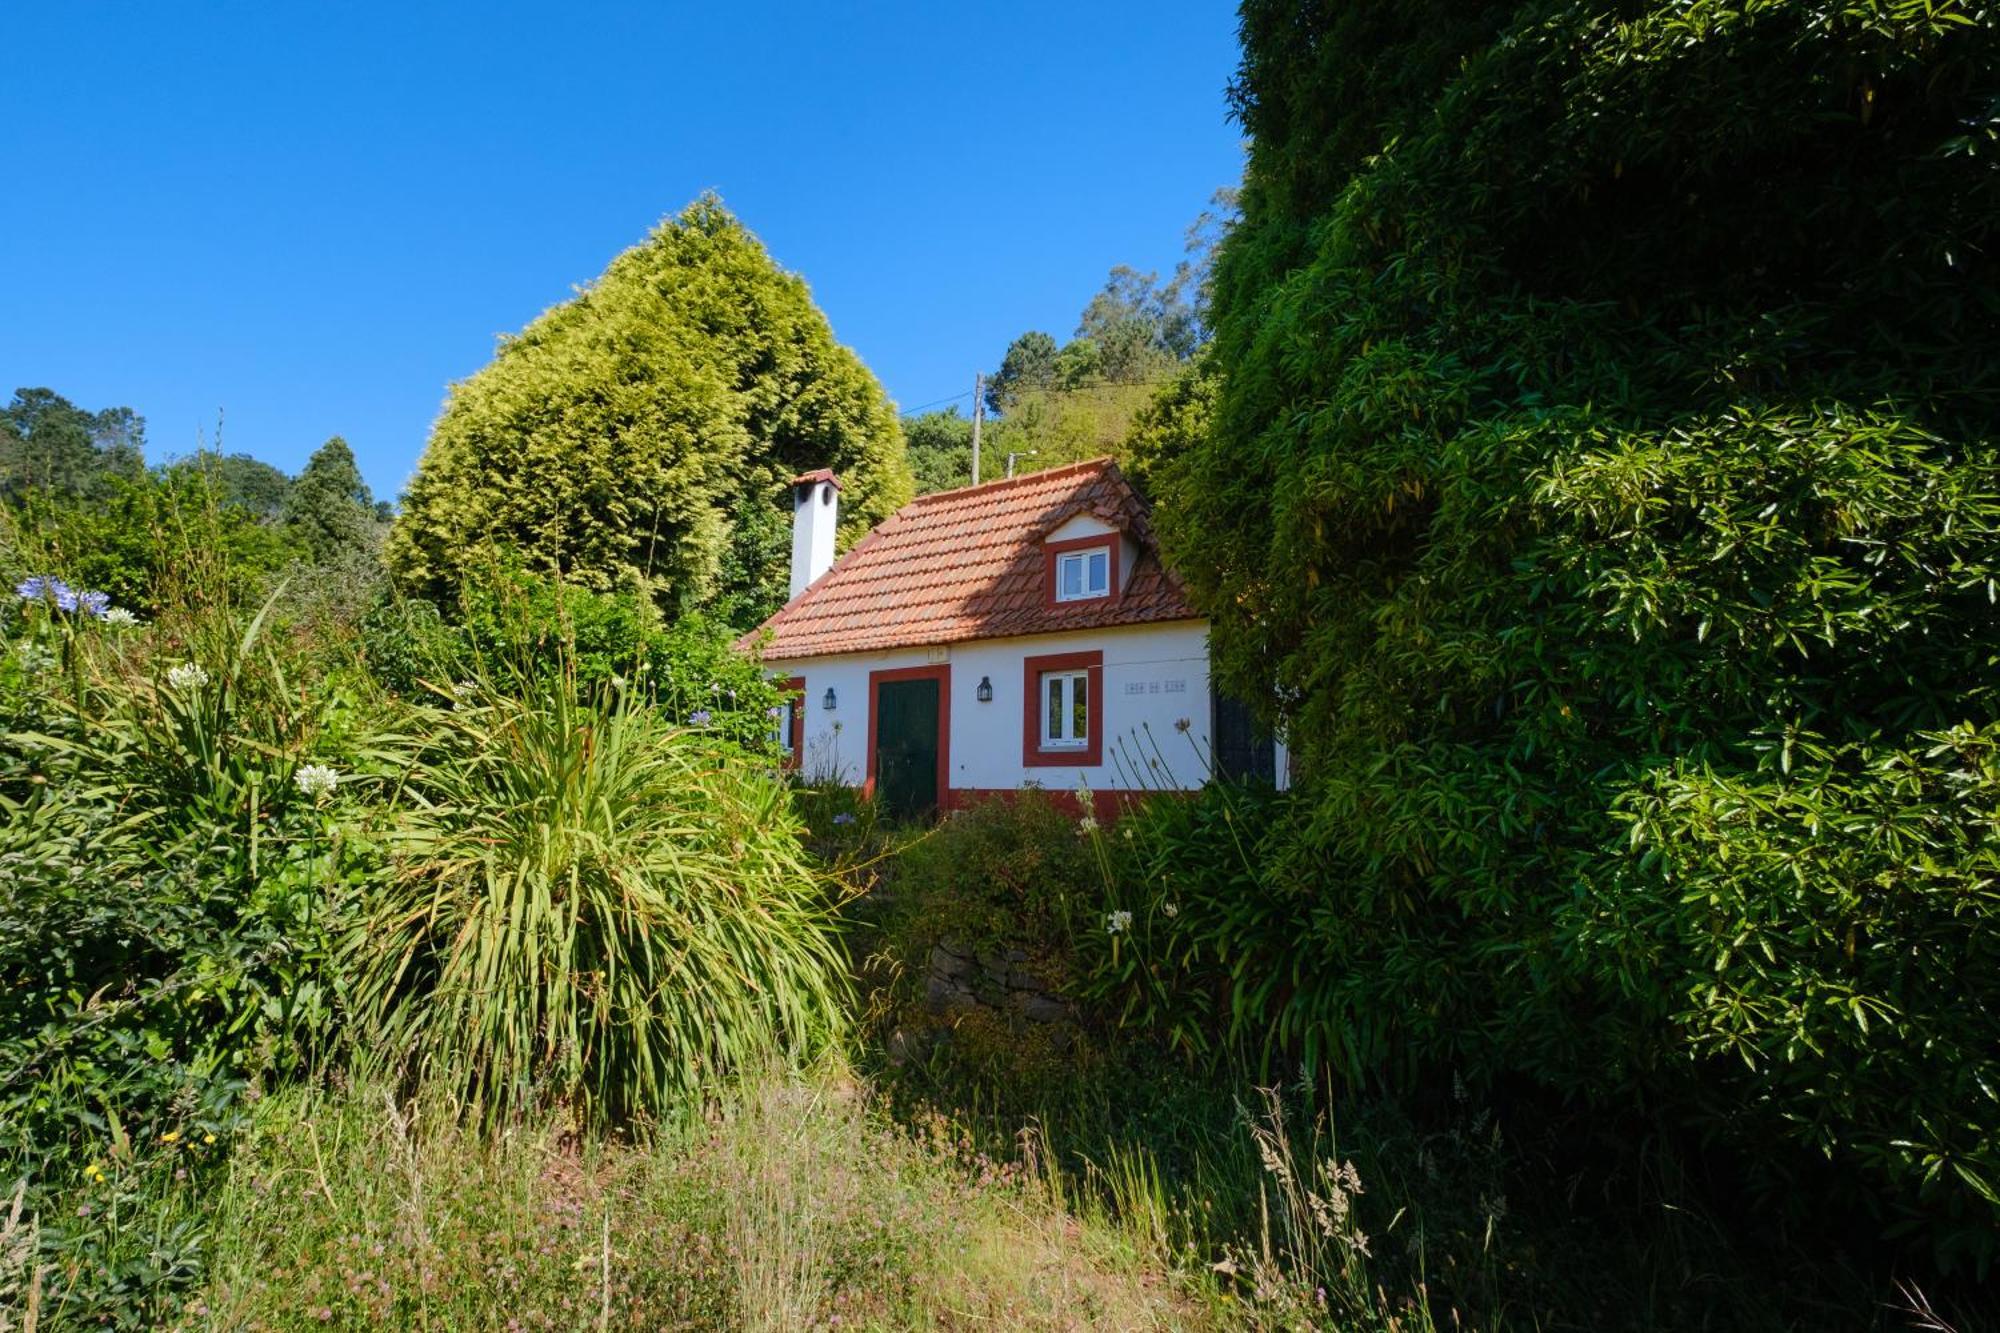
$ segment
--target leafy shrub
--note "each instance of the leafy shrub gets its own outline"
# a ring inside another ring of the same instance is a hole
[[[1766,1161],[1832,1155],[1837,1176],[1947,1257],[2000,1256],[1992,1086],[2000,1083],[2000,992],[1982,940],[2000,919],[1983,892],[1992,833],[1977,740],[1996,720],[1994,583],[2000,572],[2000,416],[1990,382],[1996,299],[1993,105],[2000,90],[2000,26],[1981,4],[1312,5],[1256,0],[1243,6],[1244,72],[1233,96],[1253,142],[1240,220],[1217,260],[1212,360],[1221,382],[1210,428],[1155,466],[1163,540],[1212,623],[1217,677],[1286,722],[1311,804],[1259,861],[1258,880],[1301,929],[1271,986],[1336,1066],[1411,1089],[1453,1067],[1478,1083],[1525,1076],[1571,1097],[1674,1108]]]
[[[155,659],[125,631],[84,628],[69,640],[70,669],[36,685],[47,730],[0,738],[27,791],[0,823],[0,1179],[26,1182],[26,1205],[40,1215],[39,1245],[62,1294],[47,1307],[62,1319],[149,1326],[199,1274],[204,1225],[187,1194],[218,1167],[253,1091],[318,1066],[337,1040],[339,984],[328,965],[354,881],[369,871],[368,841],[340,824],[337,770],[319,764],[328,699],[295,691],[260,640],[261,616],[248,631],[196,661]],[[367,752],[350,733],[346,775]]]
[[[357,626],[364,658],[371,674],[379,684],[397,694],[418,699],[463,679],[468,666],[464,639],[458,628],[447,624],[435,604],[420,598],[400,596],[386,587],[378,592],[359,618]]]
[[[433,751],[410,780],[410,805],[400,821],[394,874],[377,887],[349,953],[358,1003],[384,1061],[456,1088],[484,1115],[505,1116],[546,1094],[596,1121],[680,1110],[688,1097],[750,1066],[812,1052],[840,1028],[842,960],[823,888],[804,862],[785,784],[734,748],[610,690],[583,701],[558,690],[532,702],[493,698],[422,717]]]
[[[664,627],[652,606],[633,592],[599,593],[524,568],[518,556],[506,555],[491,562],[461,590],[460,622],[450,627],[422,600],[386,599],[373,608],[363,628],[371,659],[386,682],[403,693],[436,695],[478,678],[504,693],[544,688],[553,680],[585,695],[610,684],[665,710],[674,718],[753,751],[773,755],[783,701],[754,658],[735,649],[733,632],[696,612]]]
[[[921,896],[927,930],[948,930],[963,944],[979,947],[1000,943],[1064,941],[1069,935],[1072,915],[1099,897],[1098,870],[1072,816],[1044,791],[1029,786],[1002,799],[981,800],[900,848],[889,889],[898,899]]]
[[[0,509],[0,566],[17,565],[25,572],[60,574],[76,585],[104,590],[119,604],[150,614],[177,600],[175,585],[197,566],[217,575],[237,604],[256,604],[270,581],[303,552],[284,530],[223,499],[202,472],[171,470],[105,480],[102,494],[84,500],[35,491]]]
[[[876,871],[875,856],[890,856],[854,912],[869,932],[856,946],[872,1022],[898,1059],[924,1058],[931,1080],[955,1084],[1027,1115],[1041,1098],[1069,1086],[1094,1062],[1084,1029],[1044,1008],[1033,1019],[1019,1006],[1034,996],[1038,1009],[1068,995],[1077,978],[1071,939],[1073,917],[1089,913],[1102,895],[1099,873],[1076,820],[1040,789],[1025,788],[1005,799],[984,800],[925,830],[886,831],[873,826],[871,810],[819,840],[836,848],[834,863],[858,878]],[[941,998],[935,968],[946,954],[958,959],[960,1000]],[[812,808],[842,812],[838,791],[805,797]]]
[[[1277,884],[1266,870],[1266,843],[1284,839],[1291,802],[1264,785],[1216,781],[1192,795],[1156,794],[1119,820],[1115,830],[1090,835],[1100,858],[1103,893],[1079,919],[1077,951],[1083,974],[1078,993],[1122,1024],[1157,1036],[1169,1049],[1192,1057],[1223,1058],[1266,1079],[1299,1056],[1312,1066],[1329,1059],[1356,1073],[1351,1045],[1329,1051],[1327,1032],[1304,1011],[1338,981],[1311,973],[1323,964],[1312,923],[1318,895]]]

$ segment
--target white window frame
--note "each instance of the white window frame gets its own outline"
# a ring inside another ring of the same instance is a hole
[[[1111,551],[1109,545],[1059,553],[1055,562],[1055,598],[1059,603],[1102,599],[1110,596]],[[1065,570],[1074,567],[1080,570],[1078,585],[1081,590],[1075,593],[1066,592]],[[1102,585],[1093,588],[1090,580],[1092,559],[1101,561]]]
[[[800,706],[800,699],[788,696],[784,699],[779,717],[776,720],[776,733],[774,738],[778,749],[784,761],[788,763],[795,757],[793,742],[796,711]]]
[[[1046,751],[1088,749],[1092,721],[1090,711],[1089,673],[1087,669],[1067,669],[1042,672],[1038,681],[1041,719],[1038,747]],[[1079,706],[1083,715],[1082,730],[1077,732],[1075,726]]]

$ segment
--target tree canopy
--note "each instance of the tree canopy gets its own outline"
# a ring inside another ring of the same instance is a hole
[[[484,546],[514,544],[540,567],[592,588],[640,588],[670,610],[700,605],[738,624],[751,623],[785,599],[789,553],[787,480],[800,471],[832,466],[844,481],[841,541],[849,543],[910,497],[911,484],[900,425],[880,385],[852,351],[837,342],[801,279],[778,268],[759,241],[713,197],[703,197],[617,258],[595,282],[502,342],[493,363],[452,388],[390,536],[387,554],[393,572],[412,590],[448,594]]]
[[[335,435],[313,453],[298,478],[292,482],[281,505],[284,521],[317,564],[334,564],[346,557],[372,551],[376,541],[374,502],[348,443]]]
[[[1310,809],[1282,866],[1315,903],[1313,987],[1295,999],[1316,1048],[1357,1077],[1528,1072],[1575,1095],[1667,1097],[1712,1128],[1766,1144],[1783,1135],[1856,1169],[1846,1177],[1947,1249],[1988,1247],[2000,1214],[2000,953],[1990,812],[2000,795],[2000,455],[2000,287],[1990,249],[2000,214],[2000,16],[1984,3],[1637,4],[1246,1],[1234,105],[1253,142],[1238,223],[1223,243],[1214,280],[1215,421],[1162,467],[1164,540],[1212,624],[1217,673],[1287,728],[1308,777]]]
[[[48,388],[19,388],[0,416],[0,494],[19,495],[33,489],[47,494],[76,496],[96,493],[103,483],[115,478],[131,479],[143,470],[145,419],[126,406],[90,413]]]

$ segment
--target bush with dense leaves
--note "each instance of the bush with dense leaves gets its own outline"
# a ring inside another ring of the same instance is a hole
[[[375,864],[365,819],[350,823],[346,798],[366,771],[394,767],[337,693],[287,674],[258,617],[243,634],[228,613],[187,640],[30,609],[27,640],[42,657],[5,686],[12,728],[0,744],[0,994],[0,1178],[40,1220],[37,1243],[55,1281],[47,1308],[57,1320],[150,1327],[199,1274],[203,1228],[185,1182],[211,1179],[258,1090],[321,1067],[340,1041],[340,987],[329,966],[356,884]]]
[[[828,466],[843,478],[842,545],[858,538],[910,497],[911,483],[898,422],[879,384],[852,351],[837,343],[801,279],[780,269],[753,235],[712,197],[703,197],[615,260],[594,283],[503,342],[493,363],[453,389],[406,496],[386,551],[406,590],[445,600],[501,546],[522,550],[542,569],[600,591],[632,589],[674,611],[703,608],[744,629],[784,602],[789,563],[789,477]]]
[[[1217,263],[1214,426],[1155,469],[1164,539],[1213,625],[1218,676],[1283,721],[1308,778],[1308,815],[1264,855],[1266,889],[1308,904],[1297,987],[1275,976],[1292,1037],[1358,1077],[1525,1073],[1577,1096],[1674,1106],[1779,1168],[1781,1140],[1831,1158],[1859,1197],[1950,1255],[1993,1256],[2000,1223],[2000,1007],[1992,888],[2000,523],[2000,287],[1989,251],[2000,208],[2000,17],[1986,4],[1329,5],[1249,0],[1235,104],[1253,141],[1241,216]]]

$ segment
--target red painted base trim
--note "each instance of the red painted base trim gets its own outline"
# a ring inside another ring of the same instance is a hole
[[[1011,801],[1020,799],[1024,790],[1033,790],[1050,800],[1056,807],[1073,816],[1080,817],[1084,809],[1073,790],[1032,788],[983,789],[955,788],[949,791],[946,807],[951,810],[962,809],[989,800]],[[1090,794],[1095,818],[1101,823],[1111,823],[1128,810],[1134,808],[1147,792],[1092,790]]]

